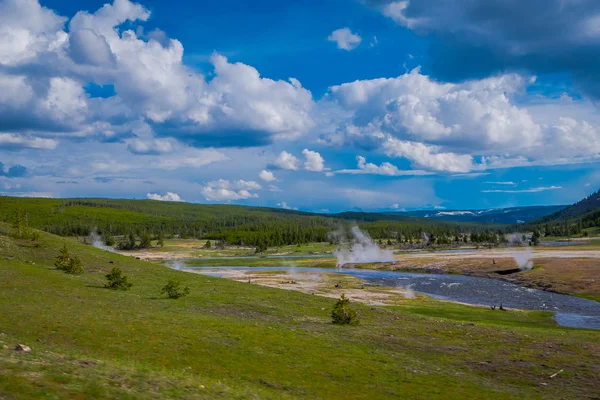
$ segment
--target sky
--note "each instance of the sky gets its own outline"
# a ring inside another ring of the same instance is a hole
[[[600,58],[600,3],[595,0],[302,0],[143,1],[0,0],[0,191],[2,195],[48,197],[104,197],[250,205],[329,213],[348,210],[397,211],[420,209],[477,209],[572,203],[600,188]]]

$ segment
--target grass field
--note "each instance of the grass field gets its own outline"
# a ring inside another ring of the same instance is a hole
[[[239,257],[255,256],[257,255],[254,247],[229,246],[222,248],[218,248],[214,247],[209,249],[205,248],[207,240],[185,239],[166,239],[163,247],[157,247],[155,240],[153,243],[154,247],[148,249],[123,252],[125,254],[137,256],[147,259],[166,259],[189,258]],[[299,245],[288,245],[269,248],[266,252],[260,254],[261,256],[278,255],[293,255],[330,254],[338,247],[326,242],[318,242]]]
[[[362,324],[348,327],[331,325],[330,316],[333,299],[175,271],[160,265],[97,250],[77,243],[67,242],[71,251],[82,259],[86,272],[80,276],[69,276],[53,268],[52,261],[65,240],[42,232],[39,246],[0,234],[0,340],[7,348],[0,349],[0,399],[126,398],[130,399],[169,398],[336,399],[340,398],[369,399],[408,398],[429,399],[594,398],[600,396],[597,378],[600,374],[600,332],[559,328],[548,313],[511,311],[505,313],[418,298],[393,307],[377,307],[354,304]],[[104,276],[114,265],[122,269],[134,285],[130,291],[120,292],[103,289]],[[191,288],[190,296],[172,301],[162,298],[158,292],[168,279],[179,279]],[[31,346],[29,355],[12,350],[18,342]],[[0,223],[0,231],[7,233],[8,228]]]

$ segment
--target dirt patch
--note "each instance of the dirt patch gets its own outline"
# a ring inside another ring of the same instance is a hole
[[[297,272],[292,274],[270,271],[232,270],[225,271],[216,268],[201,270],[184,270],[188,272],[204,274],[213,274],[217,273],[219,277],[280,289],[293,290],[315,295],[332,298],[339,298],[343,292],[351,300],[370,305],[392,305],[400,303],[415,296],[401,288],[392,289],[365,284],[362,280],[355,277],[331,273],[323,273]]]

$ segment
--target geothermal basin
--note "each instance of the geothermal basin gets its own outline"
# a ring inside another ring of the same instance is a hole
[[[521,309],[554,312],[556,322],[560,325],[568,327],[600,330],[600,303],[592,300],[524,287],[500,280],[459,275],[425,274],[352,268],[319,268],[280,266],[266,267],[237,267],[223,266],[197,267],[180,265],[179,268],[215,277],[228,276],[234,272],[238,275],[248,273],[249,279],[252,273],[279,271],[295,276],[299,273],[322,274],[334,273],[351,275],[373,285],[404,289],[409,292],[417,292],[434,298],[474,305],[491,306]]]

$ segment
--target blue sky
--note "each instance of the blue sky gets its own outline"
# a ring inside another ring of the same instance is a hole
[[[357,209],[372,211],[430,208],[482,208],[571,203],[600,188],[600,118],[596,104],[600,93],[600,62],[590,55],[600,50],[600,6],[594,1],[533,0],[524,5],[513,0],[475,0],[466,4],[444,0],[246,1],[195,2],[129,1],[0,0],[0,193],[19,196],[146,198],[194,202],[243,204],[327,212]]]

